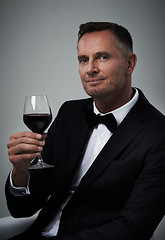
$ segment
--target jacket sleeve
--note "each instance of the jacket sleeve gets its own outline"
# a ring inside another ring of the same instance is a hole
[[[20,194],[16,195],[11,193],[10,188],[10,175],[8,176],[5,187],[5,191],[8,209],[13,217],[27,217],[31,216],[44,206],[51,193],[51,169],[46,169],[42,170],[30,170],[30,177],[29,186],[30,194]],[[51,162],[52,142],[52,132],[54,128],[55,123],[53,123],[51,128],[48,133],[48,136],[46,140],[46,144],[43,151],[43,155],[44,161],[49,162]]]
[[[7,203],[8,208],[12,216],[17,218],[20,217],[27,217],[31,216],[44,206],[51,193],[51,169],[46,169],[42,170],[30,170],[30,179],[29,186],[30,194],[26,195],[23,194],[19,196],[14,196],[10,190],[10,175],[8,176],[5,187],[5,192]],[[56,130],[58,123],[58,115],[52,124],[47,134],[46,143],[43,150],[42,155],[43,158],[45,162],[52,163],[53,139],[56,131]],[[60,114],[60,110],[58,114],[59,116]]]
[[[31,176],[31,179],[34,179],[29,185],[30,190],[30,194],[25,195],[23,194],[14,195],[10,190],[10,176],[8,176],[5,187],[5,192],[7,201],[7,205],[10,212],[12,216],[16,218],[21,217],[28,217],[33,215],[34,214],[43,206],[47,199],[49,195],[49,184],[45,183],[49,181],[49,176],[50,174],[45,171],[44,174],[40,172],[40,176],[39,180],[38,177],[36,180],[36,176]],[[36,172],[31,175],[37,174],[35,175],[39,175]],[[46,179],[45,182],[41,179]]]

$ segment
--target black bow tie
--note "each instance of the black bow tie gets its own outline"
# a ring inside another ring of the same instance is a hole
[[[116,130],[117,126],[117,123],[115,118],[113,114],[111,113],[103,116],[99,115],[97,115],[93,112],[90,111],[86,109],[85,115],[86,117],[87,122],[89,126],[90,127],[94,128],[96,126],[100,123],[103,123],[112,133]]]

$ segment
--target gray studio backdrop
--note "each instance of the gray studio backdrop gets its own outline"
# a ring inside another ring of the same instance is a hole
[[[0,210],[0,217],[9,215],[6,205],[4,194],[4,186],[6,178],[11,167],[8,157],[6,145],[11,134],[18,131],[27,130],[22,120],[22,115],[24,99],[26,95],[44,93],[48,95],[54,118],[62,103],[67,100],[87,97],[82,88],[78,72],[77,51],[76,53],[77,33],[80,24],[89,21],[111,21],[119,23],[129,29],[132,34],[134,41],[134,51],[137,55],[138,59],[137,65],[133,77],[133,85],[142,89],[150,101],[165,114],[164,73],[164,65],[165,47],[164,49],[165,35],[164,25],[165,19],[165,2],[162,0],[93,0],[27,0],[0,0],[0,114]]]

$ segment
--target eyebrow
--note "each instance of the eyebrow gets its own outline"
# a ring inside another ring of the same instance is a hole
[[[99,56],[104,55],[109,55],[107,56],[111,55],[107,52],[105,51],[99,51],[101,52],[97,52],[93,55]],[[81,60],[83,58],[88,58],[88,56],[86,55],[79,55],[78,58],[78,60]]]
[[[100,51],[102,52],[96,52],[96,55],[111,55],[109,53],[105,51]]]

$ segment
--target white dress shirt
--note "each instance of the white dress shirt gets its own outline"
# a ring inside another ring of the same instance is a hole
[[[88,170],[102,149],[112,135],[112,131],[111,133],[104,124],[99,124],[93,131],[87,144],[85,153],[84,154],[81,165],[75,174],[72,184],[70,188],[69,196],[66,200],[61,206],[53,221],[45,228],[43,232],[43,236],[56,236],[58,231],[62,210],[66,205],[72,195],[79,184],[82,178]],[[135,89],[135,93],[133,97],[129,102],[117,109],[111,112],[115,117],[117,122],[117,126],[120,126],[119,125],[126,116],[131,109],[135,104],[137,102],[139,94],[137,89]],[[17,193],[17,188],[14,187],[11,180],[11,185],[12,193],[15,195],[26,194],[30,194],[29,189],[23,188],[19,188]],[[106,115],[99,112],[94,103],[93,102],[94,106],[94,112],[95,114]]]

